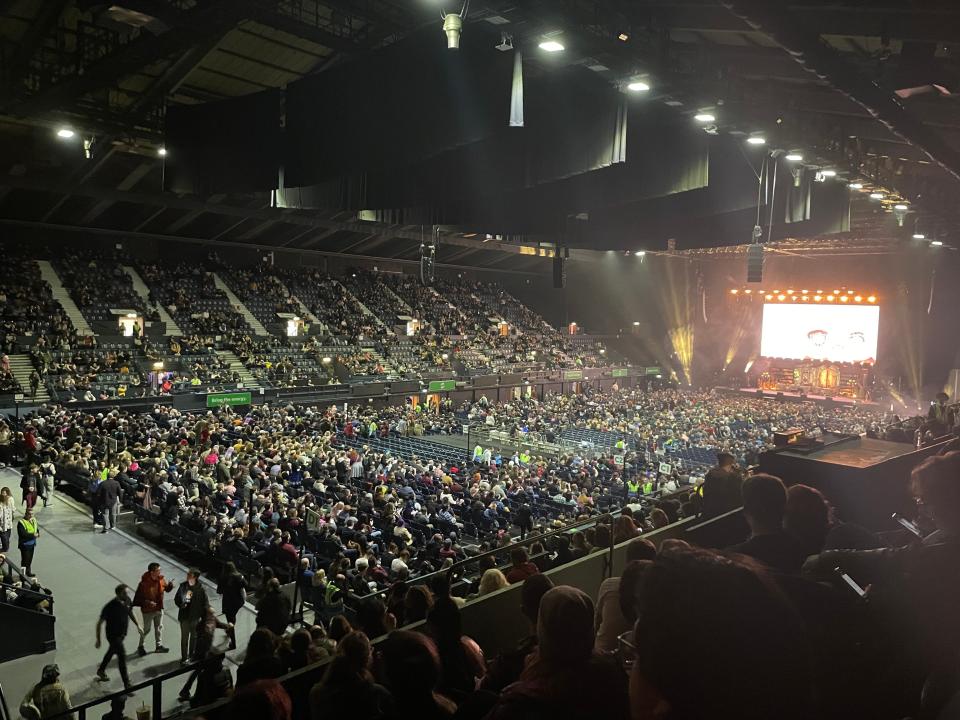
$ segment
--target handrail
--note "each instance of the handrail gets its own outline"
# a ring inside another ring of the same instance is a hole
[[[410,579],[410,584],[423,584],[443,575],[453,576],[458,569],[477,562],[483,558],[508,552],[518,546],[529,545],[547,538],[575,530],[581,527],[598,524],[605,521],[614,522],[616,515],[620,514],[621,509],[613,513],[606,513],[577,521],[553,530],[533,536],[528,536],[521,541],[512,542],[508,545],[480,553],[454,563],[449,567]],[[364,596],[355,596],[357,600],[361,602],[388,593],[391,588],[387,588]]]
[[[152,688],[152,708],[151,717],[159,720],[162,716],[162,683],[173,678],[192,672],[200,668],[201,662],[192,662],[186,666],[182,666],[147,680],[132,684],[123,690],[116,691],[72,707],[68,710],[54,715],[46,716],[44,720],[72,720],[74,713],[77,713],[78,720],[86,720],[87,710],[105,703],[110,703],[116,698],[147,688]]]
[[[32,590],[30,587],[17,587],[11,584],[0,582],[0,592],[4,593],[8,590],[12,591],[18,594],[25,594],[28,596],[33,596],[39,601],[49,601],[49,607],[48,611],[41,611],[45,614],[53,615],[54,598],[51,592],[50,595]],[[17,606],[24,610],[38,612],[32,608]],[[14,603],[5,603],[9,605]]]
[[[3,690],[2,683],[0,683],[0,720],[12,720],[8,706],[6,700],[5,694]]]

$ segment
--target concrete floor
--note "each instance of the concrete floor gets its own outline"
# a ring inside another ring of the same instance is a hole
[[[187,568],[180,562],[142,541],[135,533],[132,512],[121,517],[118,530],[106,534],[94,533],[89,509],[58,492],[48,507],[37,506],[37,513],[41,531],[33,567],[42,585],[54,591],[57,649],[50,653],[25,657],[0,665],[0,679],[10,710],[15,714],[24,695],[40,678],[42,666],[54,662],[59,665],[63,682],[76,705],[120,689],[121,683],[115,660],[106,669],[111,682],[102,683],[95,681],[95,672],[104,651],[95,649],[95,626],[101,608],[113,596],[113,587],[122,582],[134,589],[149,562],[159,562],[164,576],[178,584],[184,580]],[[163,644],[171,649],[169,653],[137,657],[135,629],[131,628],[126,644],[128,652],[128,670],[131,682],[137,683],[179,667],[180,634],[172,592],[165,602]],[[238,650],[227,653],[228,665],[235,668],[242,658],[247,639],[254,629],[255,611],[248,605],[238,616],[237,628]],[[164,684],[164,704],[166,713],[178,706],[176,696],[186,679],[186,675]],[[16,499],[20,497],[18,472],[6,468],[0,472],[0,486],[10,487]],[[142,690],[126,702],[127,714],[132,716],[142,702],[150,703],[149,690]],[[219,612],[220,598],[215,591],[215,584],[204,578],[212,605]],[[109,704],[91,710],[89,717],[100,717],[109,710]],[[215,644],[225,650],[228,641],[219,630]],[[149,652],[154,645],[152,634],[145,644]],[[19,555],[14,548],[9,557],[18,563]]]

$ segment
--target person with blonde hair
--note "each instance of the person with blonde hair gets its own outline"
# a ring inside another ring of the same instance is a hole
[[[491,568],[485,571],[482,576],[479,585],[478,598],[509,586],[506,576],[498,569]]]
[[[8,487],[3,487],[0,491],[0,552],[5,553],[9,551],[11,534],[14,526],[14,516],[15,502],[12,493]]]

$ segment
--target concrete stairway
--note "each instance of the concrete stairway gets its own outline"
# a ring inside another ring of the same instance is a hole
[[[240,377],[245,388],[254,389],[258,389],[262,387],[242,362],[238,358],[233,351],[227,350],[218,350],[217,353],[220,358],[229,365],[230,370],[236,372]]]
[[[63,285],[58,275],[49,262],[44,260],[38,260],[37,264],[42,278],[50,287],[54,299],[60,304],[79,335],[84,336],[94,335],[93,331]]]
[[[383,329],[389,335],[394,335],[394,332],[384,324],[382,320],[371,311],[352,293],[342,284],[335,280],[333,282],[344,295],[354,301],[364,315],[372,319],[376,325]]]
[[[25,402],[31,402],[30,392],[31,393],[29,380],[33,367],[29,355],[25,354],[14,354],[9,356],[11,372],[20,384],[25,397]],[[38,388],[37,395],[32,401],[38,403],[43,403],[50,400],[50,396],[44,383],[42,381]]]
[[[149,289],[133,266],[123,266],[123,269],[131,279],[134,290],[141,299],[146,307],[156,307],[161,321],[165,323],[167,336],[183,336],[182,331],[167,311],[160,303],[152,304],[150,300]]]
[[[249,326],[257,336],[269,336],[270,334],[265,328],[245,306],[222,279],[215,273],[213,273],[214,285],[225,294],[234,308],[242,315]]]

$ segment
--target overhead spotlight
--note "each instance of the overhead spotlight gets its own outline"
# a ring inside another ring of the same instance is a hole
[[[854,291],[852,290],[848,290],[847,293],[849,295],[853,295],[854,293]]]
[[[57,130],[56,135],[60,138],[65,139],[69,139],[75,137],[75,133],[71,128],[64,127]]]
[[[750,289],[746,289],[745,288],[744,293],[748,295],[752,293],[752,290]]]
[[[854,297],[855,302],[859,302],[858,303],[862,301],[863,297],[858,295]]]
[[[644,257],[646,253],[644,250],[639,250],[634,253],[635,256],[640,257]]]
[[[626,86],[629,91],[634,92],[645,92],[650,90],[650,86],[648,83],[641,81],[633,81]]]
[[[790,289],[788,289],[787,292],[788,295],[792,295],[794,294],[794,290]]]
[[[867,300],[869,303],[873,303],[876,302],[876,297],[874,296],[869,296],[868,295]]]
[[[833,292],[834,295],[839,295],[841,291],[837,289],[836,288]]]
[[[828,295],[826,299],[827,299],[828,302],[833,302],[835,298],[834,297],[833,295]]]
[[[545,40],[538,45],[540,49],[550,53],[562,52],[566,48],[563,44],[555,40]]]
[[[739,294],[738,293],[738,289],[735,288],[730,290],[730,294],[735,295]]]
[[[863,184],[858,182],[853,182],[848,184],[848,188],[852,189],[859,190],[863,189]]]
[[[766,296],[765,294],[765,299],[768,300],[768,301],[773,299],[773,295],[769,294],[767,294]]]
[[[752,136],[747,139],[747,143],[754,145],[763,145],[766,143],[766,139],[761,136]]]
[[[784,301],[786,298],[787,297],[783,294],[781,294],[776,298],[780,301]]]
[[[164,147],[160,147],[157,151],[158,156],[163,157],[167,156],[167,151]]]
[[[840,299],[840,302],[844,303],[848,302],[848,296],[842,296],[838,299]]]
[[[815,295],[814,297],[814,301],[817,302],[821,302],[822,298],[822,295]]]
[[[621,32],[618,36],[618,40],[622,42],[627,42],[630,38],[629,34],[625,32]]]
[[[807,301],[809,300],[809,296],[807,295],[802,295],[802,301],[806,302]]]
[[[872,199],[876,200],[880,200],[884,198],[884,194],[880,192],[873,192],[868,196]]]
[[[701,123],[711,123],[715,122],[716,118],[713,114],[707,113],[699,113],[694,116],[694,120]]]
[[[639,326],[640,324],[640,322],[638,321],[634,321],[633,324],[633,326]]]
[[[924,240],[925,238],[925,234],[921,233],[914,233],[912,236],[913,239],[918,240]]]
[[[939,240],[931,240],[930,245],[935,247],[939,247],[943,245],[943,242]]]
[[[825,177],[835,177],[837,174],[836,170],[830,169],[824,169],[819,172]]]
[[[785,160],[792,162],[803,162],[803,155],[798,153],[789,153],[785,155]]]
[[[463,28],[463,22],[466,16],[469,0],[465,0],[463,7],[459,14],[449,13],[442,13],[443,24],[442,28],[447,37],[448,45],[448,49],[459,49],[461,36]]]
[[[894,205],[894,210],[901,211],[907,211],[909,206],[903,203],[898,203]]]

